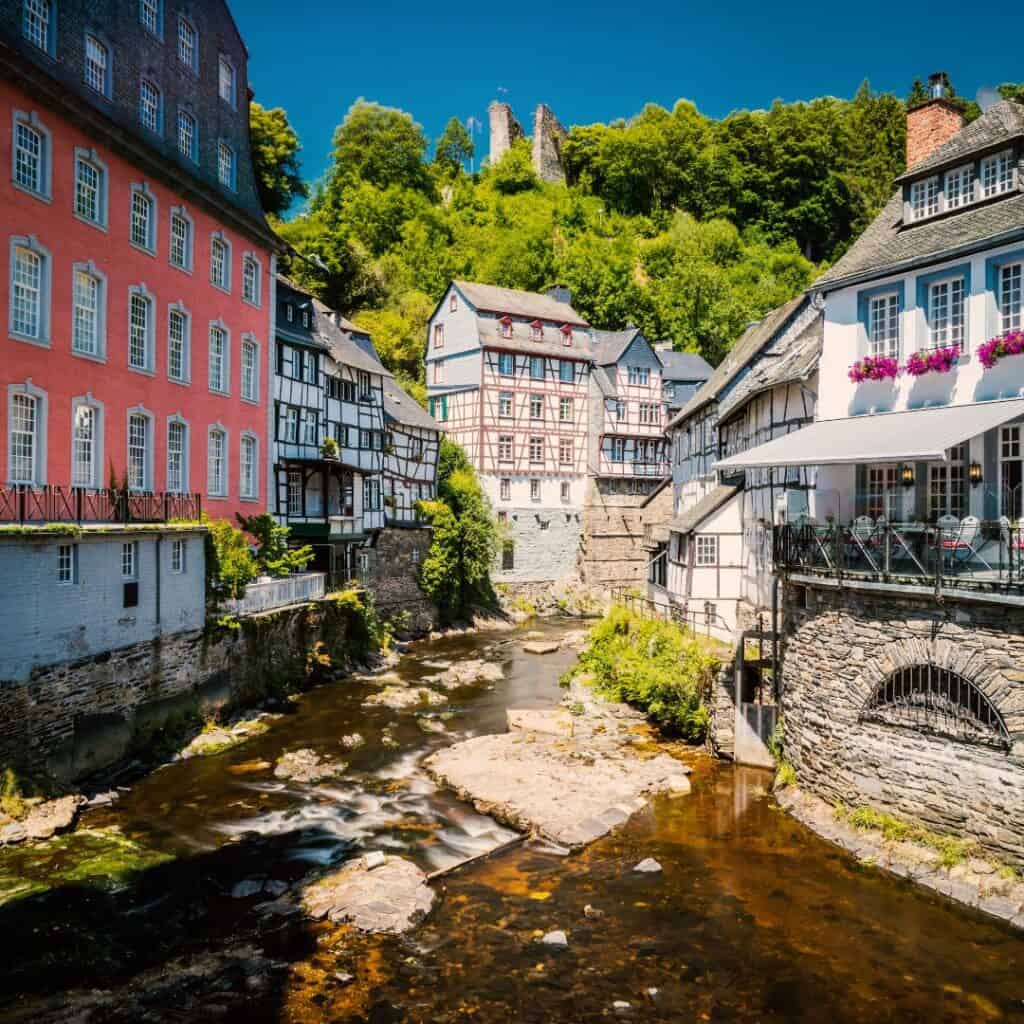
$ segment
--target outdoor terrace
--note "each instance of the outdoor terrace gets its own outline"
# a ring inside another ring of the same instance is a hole
[[[202,509],[201,495],[197,493],[137,492],[114,489],[100,489],[62,486],[0,485],[0,524],[22,525],[56,523],[84,524],[89,523],[164,523],[174,520],[200,521]]]

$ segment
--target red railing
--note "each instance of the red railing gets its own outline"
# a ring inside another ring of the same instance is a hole
[[[198,521],[201,516],[201,497],[199,493],[178,494],[174,493],[126,492],[117,490],[54,486],[0,485],[0,523],[18,524],[73,523],[156,523],[175,519]]]

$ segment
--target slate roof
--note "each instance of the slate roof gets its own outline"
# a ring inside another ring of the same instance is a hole
[[[719,419],[723,420],[756,394],[769,388],[791,381],[806,379],[816,368],[821,354],[823,338],[824,315],[820,312],[801,332],[791,336],[781,338],[758,356],[750,371],[738,381],[719,406]]]
[[[392,377],[384,380],[383,394],[384,414],[396,422],[406,425],[440,432],[440,428],[436,421],[412,398],[401,388]]]
[[[894,194],[878,216],[838,261],[812,285],[813,289],[828,290],[963,254],[1024,237],[1024,194],[1017,190],[934,218],[904,225],[903,193],[901,189]],[[1004,100],[994,106],[897,181],[901,182],[941,167],[954,166],[972,157],[1007,143],[1024,134],[1024,106]]]
[[[1024,106],[1016,102],[1005,100],[994,104],[981,116],[965,127],[931,154],[895,179],[898,182],[919,178],[936,169],[953,166],[982,152],[1004,146],[1013,140],[1024,136]]]
[[[690,416],[704,405],[716,399],[720,392],[738,376],[751,360],[799,311],[808,300],[807,295],[799,295],[788,302],[771,311],[761,320],[749,325],[723,361],[712,372],[710,376],[693,397],[667,425],[671,427]]]
[[[696,353],[682,352],[670,350],[656,350],[657,355],[663,366],[663,378],[671,382],[684,381],[705,381],[712,375],[713,370],[703,357]]]
[[[719,484],[709,492],[698,502],[681,515],[670,520],[668,525],[671,531],[683,534],[687,534],[692,532],[743,489],[739,484]]]
[[[503,337],[501,333],[501,323],[499,319],[477,317],[477,324],[480,343],[485,346],[534,355],[545,355],[550,357],[592,360],[595,350],[588,330],[574,330],[572,346],[564,346],[559,328],[548,326],[543,331],[543,341],[537,342],[532,340],[530,323],[513,321],[510,338]]]
[[[315,319],[316,331],[314,332],[337,362],[389,378],[393,375],[379,361],[374,359],[368,354],[340,327],[333,321],[330,309],[318,300],[314,299],[314,306],[317,314]]]
[[[588,326],[587,322],[569,304],[561,302],[545,294],[517,290],[465,281],[457,280],[453,283],[469,302],[480,311],[534,318],[578,326]]]
[[[627,350],[637,336],[642,334],[639,328],[632,327],[619,331],[593,330],[592,334],[594,342],[594,361],[600,366],[615,364]]]

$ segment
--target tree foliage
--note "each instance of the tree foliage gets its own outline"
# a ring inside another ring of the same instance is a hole
[[[447,169],[451,172],[456,173],[464,169],[465,164],[473,158],[475,151],[471,136],[466,128],[458,118],[451,117],[436,145],[434,159],[435,163]]]
[[[246,535],[227,520],[207,520],[203,518],[208,530],[206,537],[206,582],[208,595],[215,603],[223,598],[240,598],[244,596],[247,584],[253,581],[258,573],[258,565],[251,553]]]
[[[295,200],[306,196],[309,192],[302,178],[298,155],[300,148],[299,139],[282,108],[266,109],[254,101],[250,106],[250,133],[256,182],[263,208],[267,213],[276,216],[284,215]]]
[[[260,573],[272,576],[285,576],[294,571],[302,571],[313,558],[313,548],[308,545],[295,548],[289,547],[288,540],[291,528],[278,524],[272,515],[266,513],[248,517],[237,516],[240,527],[255,540],[257,545],[256,560]]]

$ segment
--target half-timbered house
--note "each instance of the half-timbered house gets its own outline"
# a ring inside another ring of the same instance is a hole
[[[718,460],[804,426],[814,417],[817,367],[821,349],[822,317],[806,296],[799,296],[748,327],[721,365],[667,427],[671,452],[675,515],[668,524],[651,532],[652,561],[648,584],[653,600],[675,606],[677,614],[725,639],[750,625],[771,599],[771,529],[778,501],[807,493],[813,484],[810,468],[765,468],[754,473],[722,475],[717,468]]]
[[[417,510],[417,502],[434,499],[436,492],[436,475],[440,438],[440,428],[431,416],[401,388],[392,377],[384,380],[384,416],[386,429],[383,468],[384,514],[387,525],[401,527],[421,524],[421,517]]]
[[[673,417],[697,392],[710,377],[713,370],[703,357],[695,353],[673,351],[671,342],[658,342],[653,345],[662,364],[662,394],[669,418]]]
[[[451,283],[428,323],[426,369],[430,411],[441,428],[465,449],[506,531],[496,579],[500,582],[537,582],[565,577],[575,571],[587,477],[588,394],[593,345],[589,324],[570,305],[567,289],[557,287],[544,295],[461,281]]]

